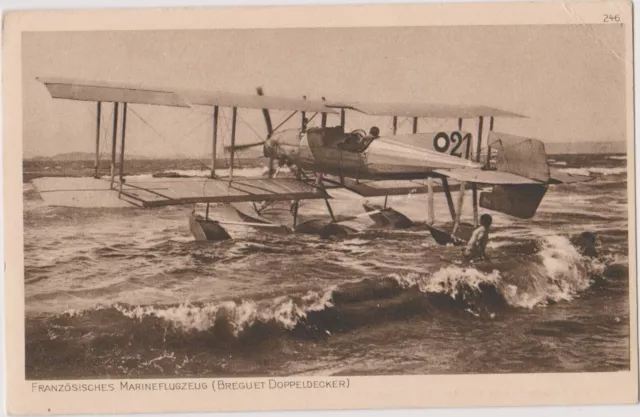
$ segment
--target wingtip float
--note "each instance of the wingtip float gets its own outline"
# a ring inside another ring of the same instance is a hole
[[[167,178],[125,179],[123,174],[126,130],[124,122],[120,137],[120,164],[115,161],[117,138],[114,132],[109,178],[102,177],[98,171],[98,151],[94,178],[38,178],[31,182],[47,204],[70,207],[134,207],[147,208],[174,205],[206,204],[206,217],[192,212],[189,217],[189,225],[195,240],[225,240],[231,238],[222,220],[209,219],[209,204],[252,203],[253,210],[237,209],[241,219],[237,224],[264,230],[309,233],[325,236],[350,234],[353,230],[337,219],[331,207],[329,189],[344,189],[364,197],[418,194],[428,194],[428,222],[433,238],[440,244],[456,243],[465,238],[457,235],[478,224],[478,207],[523,219],[533,218],[550,184],[587,181],[589,177],[568,176],[549,168],[543,141],[494,132],[496,117],[519,118],[523,115],[485,106],[458,106],[431,104],[338,102],[266,96],[262,88],[258,86],[256,96],[217,92],[176,90],[146,87],[134,84],[98,82],[47,77],[38,77],[53,98],[97,102],[100,109],[101,102],[122,103],[122,119],[126,120],[127,104],[143,104],[176,107],[208,106],[213,108],[214,129],[212,141],[211,174],[209,178]],[[262,109],[267,127],[266,139],[249,145],[236,144],[236,122],[238,109]],[[234,156],[237,151],[262,145],[264,157],[269,159],[268,178],[243,178],[234,176]],[[232,113],[229,175],[225,177],[216,176],[216,153],[219,107],[231,107]],[[393,117],[393,130],[390,136],[381,135],[379,129],[345,131],[346,111],[356,111],[365,115]],[[413,224],[409,218],[387,206],[364,204],[365,213],[379,226],[401,228]],[[258,207],[275,201],[291,201],[292,227],[274,223],[262,216]],[[434,195],[437,191],[445,194],[455,234],[434,226]],[[329,220],[316,219],[301,221],[298,217],[299,200],[324,199]],[[435,132],[418,132],[418,121],[424,118],[458,119],[458,129]],[[473,226],[461,223],[462,197],[469,186],[472,192]],[[398,135],[398,116],[413,119],[413,134]],[[272,126],[269,110],[287,111],[291,114],[276,127]],[[290,167],[296,178],[277,178],[273,164]],[[283,125],[297,114],[301,116],[300,128],[281,129]],[[462,130],[464,119],[477,119],[477,133]],[[327,115],[340,115],[340,124],[327,126]],[[458,204],[453,203],[451,180],[457,182]],[[311,128],[310,123],[318,114],[321,126]],[[97,121],[96,151],[99,147],[100,117]],[[118,122],[118,111],[114,111],[114,127]],[[477,193],[480,187],[491,189]],[[488,117],[488,130],[483,131]]]

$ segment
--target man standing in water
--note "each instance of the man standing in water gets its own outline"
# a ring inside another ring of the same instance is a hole
[[[483,214],[480,218],[480,226],[475,229],[465,248],[464,247],[463,255],[465,259],[470,261],[479,259],[484,260],[485,258],[485,251],[489,236],[489,229],[492,223],[492,217],[488,214]]]

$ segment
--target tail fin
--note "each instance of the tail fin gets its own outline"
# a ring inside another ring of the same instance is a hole
[[[502,185],[494,185],[491,192],[482,192],[479,201],[480,207],[500,212],[523,219],[529,219],[535,214],[546,192],[550,178],[550,171],[543,142],[538,140],[499,133],[491,132],[489,136],[489,146],[497,150],[496,165],[496,170],[513,174],[542,182],[538,184]]]
[[[496,170],[506,172],[542,182],[548,182],[550,178],[550,169],[547,160],[544,144],[541,140],[521,137],[502,133],[490,132],[488,140],[488,145],[497,151],[496,164]]]

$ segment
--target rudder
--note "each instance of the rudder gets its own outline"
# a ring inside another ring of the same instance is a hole
[[[539,140],[501,133],[491,132],[489,136],[489,146],[497,150],[496,163],[496,170],[506,172],[540,182],[540,184],[526,184],[494,185],[491,192],[481,192],[479,203],[480,207],[496,211],[523,219],[529,219],[534,216],[547,190],[550,177],[550,171],[543,142]]]
[[[534,216],[547,190],[547,184],[524,184],[522,185],[494,185],[491,192],[481,192],[480,197],[479,205],[483,208],[496,211],[523,219],[529,219]]]

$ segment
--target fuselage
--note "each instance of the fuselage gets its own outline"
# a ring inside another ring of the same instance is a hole
[[[345,134],[341,126],[335,127],[311,128],[304,132],[299,129],[289,129],[275,134],[265,143],[264,155],[287,163],[291,163],[304,170],[358,179],[417,179],[432,176],[435,169],[480,168],[479,164],[435,150],[410,145],[388,137],[371,137]]]

